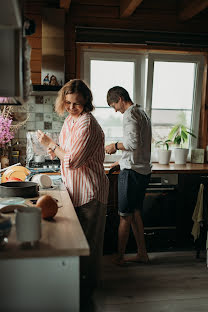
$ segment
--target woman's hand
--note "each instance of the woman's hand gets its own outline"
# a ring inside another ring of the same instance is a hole
[[[48,148],[49,148],[50,144],[51,145],[56,143],[48,136],[43,132],[40,130],[38,130],[37,133],[38,141],[43,145]]]
[[[47,151],[48,155],[49,155],[51,160],[53,160],[56,156],[54,152],[53,152],[51,148],[48,148]]]
[[[112,154],[116,153],[117,149],[116,151],[115,144],[113,143],[108,145],[105,147],[106,154],[107,153],[108,154]]]

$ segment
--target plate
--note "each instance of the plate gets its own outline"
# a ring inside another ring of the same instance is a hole
[[[0,200],[0,205],[12,205],[21,204],[25,202],[25,199],[20,197],[11,197],[9,198],[4,198]]]
[[[12,180],[10,181],[14,180],[15,182],[15,178],[22,181],[25,181],[26,177],[30,174],[30,171],[26,168],[22,166],[12,166],[12,167],[7,169],[3,174],[1,179],[1,183],[8,182],[6,181]]]

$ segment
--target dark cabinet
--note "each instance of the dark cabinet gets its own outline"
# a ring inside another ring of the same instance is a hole
[[[197,199],[199,188],[201,181],[201,174],[180,174],[179,177],[179,206],[177,210],[177,239],[179,246],[186,248],[187,247],[194,247],[193,237],[191,233],[193,225],[192,217],[195,207]]]
[[[196,173],[198,174],[187,173],[187,174],[178,174],[178,183],[177,190],[173,192],[161,194],[160,193],[152,194],[147,193],[144,202],[144,208],[147,209],[143,216],[146,243],[148,251],[172,250],[176,249],[179,250],[194,249],[195,247],[192,234],[191,233],[193,224],[192,217],[194,209],[196,204],[200,183],[202,183],[202,178],[203,174]],[[117,241],[119,220],[118,209],[118,192],[117,188],[118,174],[112,174],[108,176],[110,182],[108,203],[106,220],[106,224],[104,244],[104,253],[107,254],[117,252]],[[127,252],[136,252],[137,247],[132,232],[131,231],[126,251]],[[158,227],[163,227],[163,229],[158,229],[154,226],[156,221],[158,222]],[[165,226],[170,227],[165,229]]]

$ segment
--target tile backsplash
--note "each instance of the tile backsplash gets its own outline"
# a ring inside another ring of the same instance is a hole
[[[51,132],[56,132],[61,130],[64,120],[66,116],[62,117],[58,116],[54,110],[55,101],[57,96],[30,96],[28,101],[23,104],[22,106],[18,106],[14,107],[14,113],[15,119],[19,121],[24,120],[29,113],[29,118],[26,124],[18,130],[12,142],[18,141],[19,144],[13,146],[13,150],[20,150],[20,161],[22,165],[25,165],[26,157],[26,145],[27,141],[26,139],[26,135],[28,131],[35,131],[39,129],[44,131]]]

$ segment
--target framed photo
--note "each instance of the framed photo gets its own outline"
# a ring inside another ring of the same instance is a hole
[[[194,149],[192,150],[191,151],[191,163],[204,163],[204,157],[205,153],[204,149]]]

